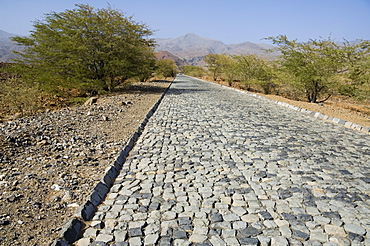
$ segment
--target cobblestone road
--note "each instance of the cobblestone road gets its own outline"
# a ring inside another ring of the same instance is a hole
[[[315,118],[261,99],[210,83],[180,76],[175,81],[143,132],[106,199],[99,207],[91,223],[83,232],[83,237],[76,245],[251,245],[370,245],[370,139],[369,135]]]

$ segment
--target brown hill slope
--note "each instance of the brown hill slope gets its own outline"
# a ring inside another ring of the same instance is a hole
[[[160,51],[155,54],[157,60],[166,59],[173,60],[179,68],[180,67],[186,65],[188,65],[188,63],[182,59],[177,56],[176,56],[171,53],[167,51]]]

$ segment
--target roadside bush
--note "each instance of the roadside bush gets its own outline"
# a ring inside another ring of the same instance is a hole
[[[189,76],[196,77],[202,77],[206,75],[207,73],[204,68],[196,66],[188,65],[184,65],[186,66],[182,66],[181,69],[183,73]]]

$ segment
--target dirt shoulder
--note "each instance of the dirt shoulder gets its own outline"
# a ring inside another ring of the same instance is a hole
[[[22,118],[0,124],[0,245],[49,245],[54,239],[58,237],[62,227],[74,214],[78,206],[82,204],[91,190],[100,179],[106,169],[112,162],[142,121],[147,113],[158,100],[169,84],[168,82],[152,82],[150,83],[134,83],[126,92],[100,98],[95,105],[73,107]]]

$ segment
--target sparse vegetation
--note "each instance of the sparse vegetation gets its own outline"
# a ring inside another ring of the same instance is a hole
[[[186,65],[184,66],[182,66],[181,69],[183,73],[188,75],[190,76],[197,77],[201,77],[207,74],[206,70],[203,68],[198,66]]]
[[[175,77],[177,72],[177,67],[174,61],[173,60],[165,59],[160,59],[162,60],[157,60],[155,64],[155,73],[154,71],[155,76],[159,77],[163,77],[166,79],[169,77]]]
[[[247,90],[261,92],[268,94],[280,94],[296,100],[306,100],[313,103],[326,101],[331,95],[344,95],[356,98],[358,100],[364,100],[368,102],[370,99],[370,74],[369,70],[370,66],[370,43],[367,41],[361,41],[352,44],[348,41],[340,45],[329,38],[325,40],[312,40],[301,43],[296,40],[290,41],[286,36],[270,37],[269,39],[278,47],[275,50],[281,51],[281,55],[279,59],[274,61],[268,61],[255,55],[250,55],[246,54],[242,55],[210,54],[206,56],[204,60],[207,64],[208,72],[211,79],[215,81],[219,79],[227,82],[230,87],[235,82]]]
[[[0,71],[2,80],[0,98],[3,107],[9,108],[9,112],[15,110],[24,113],[34,111],[42,100],[41,97],[52,97],[56,96],[68,100],[74,97],[85,97],[112,91],[118,86],[125,83],[130,79],[145,81],[151,77],[154,70],[154,39],[147,38],[153,33],[146,25],[133,21],[131,17],[124,16],[121,11],[113,9],[109,6],[105,9],[96,9],[86,4],[77,4],[75,9],[65,11],[60,13],[53,12],[45,15],[43,20],[35,22],[30,37],[14,37],[12,40],[25,47],[24,51],[16,52],[18,57],[11,66],[1,66]]]

